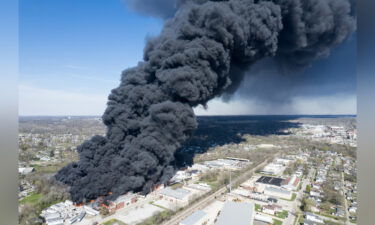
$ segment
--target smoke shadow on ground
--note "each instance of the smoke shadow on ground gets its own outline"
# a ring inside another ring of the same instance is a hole
[[[300,116],[284,116],[203,116],[197,117],[198,123],[199,123],[198,128],[190,139],[186,141],[180,149],[176,151],[175,156],[176,160],[175,162],[177,167],[179,168],[192,165],[195,154],[201,154],[206,152],[211,147],[220,146],[232,143],[237,144],[246,140],[242,136],[247,134],[252,135],[260,135],[264,136],[273,135],[286,135],[291,134],[284,131],[287,129],[300,127],[300,123],[289,121],[302,117]]]

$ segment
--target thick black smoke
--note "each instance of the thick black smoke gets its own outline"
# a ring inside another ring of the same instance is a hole
[[[186,3],[176,12],[175,16],[166,22],[160,36],[149,41],[144,51],[144,61],[137,66],[123,72],[120,86],[112,91],[109,97],[108,106],[103,116],[103,120],[108,129],[106,137],[96,136],[78,147],[80,160],[65,167],[56,175],[57,179],[71,186],[70,191],[74,202],[80,202],[113,192],[112,197],[131,191],[149,192],[154,185],[166,182],[174,173],[173,163],[175,151],[189,138],[197,125],[192,108],[200,104],[205,104],[211,99],[237,87],[249,66],[261,59],[275,56],[286,68],[306,66],[313,60],[326,56],[331,48],[343,41],[355,28],[355,20],[350,14],[350,3],[346,0],[234,0],[229,1],[197,1]]]

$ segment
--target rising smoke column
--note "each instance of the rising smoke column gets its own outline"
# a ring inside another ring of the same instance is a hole
[[[144,51],[144,60],[135,67],[124,71],[119,87],[113,90],[109,97],[107,108],[102,118],[107,128],[106,137],[95,136],[77,148],[81,160],[70,164],[58,172],[56,179],[69,185],[73,201],[82,202],[112,193],[113,197],[132,191],[148,193],[154,185],[164,183],[174,175],[173,161],[175,151],[190,137],[198,125],[192,108],[224,93],[228,90],[234,90],[242,80],[246,70],[255,62],[266,57],[276,56],[285,67],[310,65],[311,61],[327,56],[332,48],[343,41],[355,28],[355,20],[351,15],[350,3],[346,0],[248,0],[210,1],[196,0],[191,2],[186,1],[171,19],[166,21],[160,36],[149,41]]]

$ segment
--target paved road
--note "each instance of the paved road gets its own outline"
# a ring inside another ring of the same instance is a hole
[[[292,225],[298,216],[297,213],[299,212],[299,208],[302,202],[303,196],[304,190],[305,192],[306,187],[310,182],[315,171],[315,169],[310,169],[308,174],[306,178],[301,180],[301,188],[297,193],[296,199],[297,200],[293,201],[292,206],[291,215],[286,218],[285,224],[288,225]]]
[[[167,222],[163,223],[163,225],[175,225],[190,215],[197,210],[201,209],[211,202],[217,197],[221,196],[223,194],[227,191],[227,187],[225,186],[224,186],[212,194],[197,202],[192,205],[186,209],[177,214]],[[235,183],[240,180],[246,178],[250,177],[254,172],[260,168],[265,166],[270,160],[272,158],[273,160],[273,157],[278,155],[278,153],[277,153],[257,166],[254,168],[244,173],[232,181]]]
[[[341,173],[342,177],[343,190],[344,194],[344,204],[346,215],[346,219],[347,219],[345,224],[348,225],[356,225],[353,223],[351,223],[349,218],[350,214],[348,210],[348,204],[345,193],[345,185],[344,178],[344,174],[343,172]]]

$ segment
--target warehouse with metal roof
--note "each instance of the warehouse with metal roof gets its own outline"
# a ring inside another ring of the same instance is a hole
[[[252,203],[238,202],[226,202],[224,205],[223,209],[222,209],[215,225],[227,225],[231,224],[240,225],[253,225],[254,219],[254,204]]]

